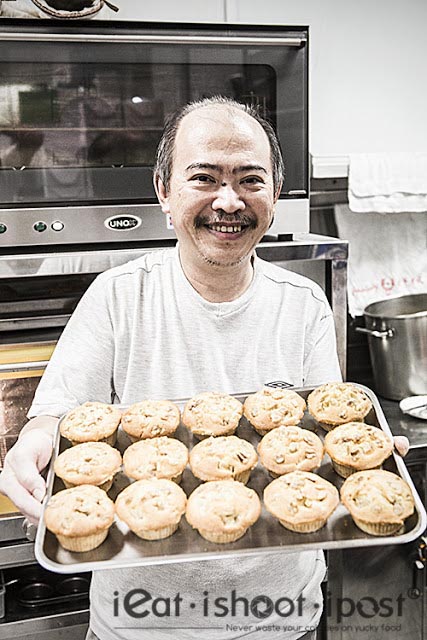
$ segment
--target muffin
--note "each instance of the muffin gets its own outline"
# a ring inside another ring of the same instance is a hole
[[[205,392],[197,395],[190,399],[185,406],[182,418],[183,424],[195,435],[200,438],[212,436],[217,436],[232,435],[236,429],[238,425],[243,412],[243,406],[241,402],[235,398],[224,393],[214,392]]]
[[[232,480],[219,480],[205,483],[196,488],[188,498],[186,513],[186,519],[193,528],[197,529],[202,537],[209,541],[217,543],[228,543],[233,542],[242,537],[250,526],[258,520],[261,512],[261,505],[257,493],[240,482]]]
[[[296,392],[288,389],[272,388],[265,387],[261,390],[248,396],[244,403],[244,415],[260,435],[264,435],[269,431],[280,426],[297,425],[302,419],[306,405],[304,399]]]
[[[336,427],[326,435],[324,443],[326,451],[331,458],[333,466],[337,473],[345,478],[357,471],[379,468],[385,459],[389,457],[393,449],[393,442],[381,429],[361,422],[352,422]]]
[[[121,412],[112,405],[99,402],[86,402],[67,413],[60,423],[60,431],[61,435],[70,441],[72,445],[89,442],[101,441],[111,445],[115,445],[117,429],[120,422]]]
[[[76,445],[62,452],[56,459],[54,463],[54,470],[56,475],[61,478],[66,488],[70,488],[78,485],[87,484],[97,486],[106,491],[110,489],[115,475],[120,469],[122,461],[119,451],[104,442],[88,442]]]
[[[249,442],[233,435],[231,436],[225,436],[211,437],[202,441],[195,445],[190,454],[190,466],[193,473],[196,477],[204,481],[209,481],[230,479],[246,483],[250,476],[251,471],[257,464],[258,457],[254,448]]]
[[[123,460],[125,473],[131,478],[137,480],[155,478],[162,478],[172,480],[178,483],[181,479],[182,473],[188,462],[188,449],[183,443],[175,439],[164,436],[139,441],[128,447],[124,453]]]
[[[181,518],[186,508],[186,496],[183,490],[174,482],[169,479],[156,479],[139,480],[131,484],[118,495],[115,505],[117,516],[139,537],[146,540],[158,540],[168,537],[174,533],[178,527]]]
[[[339,504],[339,495],[337,490],[332,484],[316,474],[297,470],[284,475],[271,482],[264,490],[264,501],[266,509],[286,528],[296,532],[307,533],[316,531],[325,525],[326,521]]]
[[[50,498],[45,510],[44,517],[46,528],[55,534],[61,546],[70,551],[81,552],[92,550],[99,546],[105,539],[114,520],[114,504],[103,490],[98,487],[90,485],[83,485],[61,491]]]
[[[178,428],[180,421],[180,413],[178,407],[168,400],[145,400],[132,405],[123,413],[121,423],[122,428],[130,437],[133,442],[147,438],[172,435]]]
[[[276,428],[269,432],[263,437],[258,446],[258,450],[261,464],[275,477],[297,470],[310,471],[320,466],[323,456],[323,444],[319,437],[311,431],[295,426],[282,426]]]
[[[414,500],[409,485],[396,474],[382,470],[367,470],[356,472],[347,478],[341,488],[341,500],[350,513],[355,524],[364,532],[374,535],[391,535],[397,533],[401,528],[405,519],[414,512]]]
[[[307,399],[307,403],[309,412],[327,431],[337,426],[349,422],[362,421],[372,408],[372,403],[363,390],[350,383],[332,382],[334,383],[327,383],[318,387],[310,393]]]

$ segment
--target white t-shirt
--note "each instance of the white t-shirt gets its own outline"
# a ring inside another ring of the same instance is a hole
[[[231,302],[215,303],[206,301],[194,290],[182,271],[177,248],[150,252],[136,260],[100,274],[83,297],[64,331],[38,388],[29,415],[60,415],[71,408],[88,400],[130,404],[146,398],[180,399],[205,391],[235,393],[256,391],[268,382],[283,381],[298,387],[311,386],[341,378],[336,351],[333,317],[324,293],[314,282],[255,257],[253,282],[243,295]],[[280,626],[280,631],[270,631],[267,637],[293,640],[318,623],[321,611],[320,583],[324,574],[324,561],[322,552],[278,553],[263,555],[94,572],[91,591],[91,628],[103,640],[169,640],[171,636],[184,640],[207,637],[211,640],[227,640],[246,636],[252,640],[266,637],[266,631],[256,630],[260,624]],[[241,601],[226,615],[214,606],[216,597],[245,598],[249,603],[260,594],[275,602],[283,597],[295,602],[293,613],[285,617],[275,611],[260,621]],[[141,606],[147,615],[137,618],[130,616],[121,605],[125,596],[133,588],[145,589],[153,598]],[[182,599],[178,614],[171,606],[170,615],[156,615],[150,606],[157,597],[174,599],[178,594]],[[205,603],[214,603],[210,611]]]

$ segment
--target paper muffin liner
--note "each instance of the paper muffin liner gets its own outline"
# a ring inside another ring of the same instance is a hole
[[[238,425],[235,425],[237,426],[232,428],[225,431],[223,431],[219,433],[199,433],[189,429],[190,433],[194,436],[199,440],[203,440],[208,438],[210,437],[214,437],[225,436],[234,435]]]
[[[76,552],[84,552],[92,550],[101,545],[108,535],[109,529],[87,536],[67,536],[56,534],[58,540],[62,547],[65,549]]]
[[[317,531],[325,525],[327,520],[324,518],[310,522],[306,523],[295,524],[279,519],[280,524],[286,528],[292,531],[300,533],[309,533]]]
[[[237,540],[243,536],[246,532],[247,528],[231,533],[225,533],[213,532],[208,530],[200,529],[198,530],[200,535],[207,540],[211,542],[218,543],[228,543],[233,542]]]
[[[399,532],[404,528],[401,522],[397,523],[372,523],[361,520],[356,518],[352,516],[354,523],[363,531],[369,534],[374,535],[379,535],[384,536],[393,535]]]
[[[69,440],[72,446],[76,446],[76,445],[85,443],[86,442],[104,442],[112,446],[114,446],[116,442],[117,436],[117,428],[112,434],[107,437],[99,439],[95,439],[88,441],[87,440],[81,441]]]
[[[77,486],[81,486],[81,484],[92,484],[105,491],[108,492],[111,487],[113,483],[113,478],[111,478],[105,481],[99,485],[94,484],[96,483],[91,483],[86,480],[84,483],[75,484],[68,481],[63,478],[61,478],[62,481],[66,489],[73,488]]]
[[[343,478],[347,478],[354,473],[359,472],[357,471],[367,470],[367,468],[363,468],[357,469],[356,468],[341,464],[332,459],[332,465],[335,471]],[[379,469],[383,466],[381,464],[374,467],[369,467],[369,469]]]
[[[250,477],[252,469],[249,469],[242,471],[239,473],[234,474],[232,477],[235,481],[238,481],[244,484],[246,484],[248,481]]]
[[[180,522],[156,529],[150,529],[134,530],[134,533],[139,537],[145,540],[158,540],[166,538],[170,536],[177,530],[179,523]]]

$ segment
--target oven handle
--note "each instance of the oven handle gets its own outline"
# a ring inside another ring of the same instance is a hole
[[[34,361],[13,363],[0,364],[0,373],[12,373],[24,371],[32,371],[36,370],[45,369],[48,364],[49,360],[42,360],[38,361]]]
[[[156,44],[184,44],[237,45],[254,45],[273,46],[282,45],[294,47],[302,47],[307,43],[306,38],[300,37],[261,37],[255,39],[249,36],[217,36],[153,35],[149,34],[140,36],[117,34],[113,35],[101,34],[92,34],[88,35],[84,34],[53,33],[16,33],[0,32],[0,40],[51,41],[63,42],[68,41],[99,42],[145,43]]]

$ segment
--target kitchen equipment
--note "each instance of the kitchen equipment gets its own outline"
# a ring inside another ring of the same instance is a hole
[[[426,514],[400,456],[394,455],[384,462],[383,468],[398,474],[408,482],[413,491],[416,505],[414,514],[405,521],[404,532],[400,535],[386,537],[377,537],[366,534],[356,527],[344,506],[340,504],[322,529],[309,535],[295,533],[286,529],[264,509],[259,519],[242,538],[231,544],[216,544],[207,542],[182,518],[178,530],[171,537],[157,541],[145,541],[132,534],[124,524],[118,521],[113,524],[106,540],[100,547],[85,553],[73,553],[62,548],[53,534],[47,531],[43,521],[39,525],[36,538],[35,554],[40,564],[48,569],[65,573],[103,568],[104,569],[140,565],[158,564],[216,558],[225,556],[270,553],[280,550],[322,548],[326,549],[393,544],[402,544],[418,537],[426,528]],[[64,488],[63,482],[54,476],[53,465],[56,456],[70,444],[59,436],[58,428],[54,453],[48,476],[45,506],[51,495]],[[365,387],[359,385],[370,398],[374,406],[366,418],[366,422],[381,427],[391,438],[391,433],[378,401],[373,393]],[[265,468],[258,464],[251,474],[248,486],[256,490],[261,499],[266,485],[271,481],[271,477]],[[333,471],[329,458],[325,457],[317,473],[339,488],[344,481]],[[256,447],[261,438],[243,417],[235,434],[249,441]],[[184,472],[181,485],[188,496],[200,483],[187,468]],[[129,479],[122,473],[118,473],[109,494],[113,500],[129,483]],[[324,433],[315,420],[306,412],[300,426],[316,432],[321,437]],[[193,435],[181,424],[176,434],[190,449],[197,441]],[[122,452],[131,443],[125,433],[119,430],[119,448]],[[306,398],[312,389],[298,389],[299,394]],[[183,408],[185,400],[176,404]],[[246,396],[236,395],[243,402]]]
[[[421,396],[414,396],[402,399],[399,405],[400,409],[405,413],[419,419],[423,419],[427,420],[427,395]]]
[[[365,308],[364,313],[366,328],[359,327],[355,330],[367,334],[376,390],[379,395],[389,399],[400,400],[408,396],[426,394],[427,390],[427,293],[423,293],[384,300],[370,304]]]
[[[166,117],[188,101],[221,94],[258,108],[273,124],[283,148],[286,175],[269,236],[278,237],[309,230],[308,83],[308,27],[280,26],[185,24],[85,21],[76,23],[38,20],[35,27],[30,21],[9,19],[0,24],[0,243],[4,247],[99,243],[116,243],[175,239],[173,228],[157,203],[152,183],[152,172],[156,149]]]

